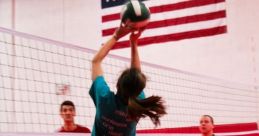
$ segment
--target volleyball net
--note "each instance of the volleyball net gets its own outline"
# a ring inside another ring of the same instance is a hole
[[[96,51],[71,44],[61,42],[15,31],[0,27],[0,127],[0,134],[17,133],[52,133],[56,131],[63,123],[59,113],[59,106],[65,100],[70,100],[74,102],[76,107],[76,123],[92,128],[95,112],[95,107],[88,93],[91,83],[91,70],[90,68],[91,60]],[[247,124],[254,123],[253,127],[244,131],[250,131],[257,130],[256,122],[259,120],[259,103],[258,86],[241,84],[196,74],[145,62],[142,62],[142,68],[148,79],[147,85],[145,92],[147,96],[154,95],[159,95],[163,97],[166,103],[168,114],[161,118],[161,126],[155,129],[149,118],[141,119],[137,127],[140,133],[159,131],[163,131],[176,133],[180,130],[174,131],[176,128],[187,128],[186,133],[190,132],[194,133],[199,130],[191,126],[197,126],[201,115],[208,114],[214,117],[216,124]],[[103,62],[105,77],[112,91],[116,91],[116,83],[118,74],[130,65],[130,59],[113,55],[109,55]],[[237,127],[234,132],[243,131]],[[196,129],[193,131],[189,130]]]

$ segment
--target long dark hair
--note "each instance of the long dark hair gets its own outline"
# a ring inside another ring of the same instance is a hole
[[[118,90],[117,94],[124,98],[124,99],[128,105],[128,118],[132,120],[138,121],[141,117],[142,118],[149,116],[154,125],[156,126],[160,124],[160,120],[159,118],[166,114],[164,103],[164,102],[160,96],[154,96],[148,97],[144,99],[138,99],[137,97],[145,87],[147,78],[146,77],[141,71],[135,68],[131,68],[123,71],[118,80],[117,85],[117,90]]]

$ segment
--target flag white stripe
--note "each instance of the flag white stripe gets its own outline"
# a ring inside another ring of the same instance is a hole
[[[185,2],[190,1],[192,0],[156,0],[152,1],[154,0],[150,0],[148,1],[144,1],[144,2],[147,7],[151,7],[164,5],[168,5],[170,3],[171,4],[175,4],[181,2]]]
[[[150,8],[150,7],[163,5],[167,5],[168,3],[172,4],[180,2],[189,1],[191,0],[150,0],[148,1],[144,1],[145,5]],[[116,13],[120,13],[122,9],[123,5],[120,6],[119,6],[108,8],[102,9],[102,15],[108,15]]]
[[[151,20],[150,18],[151,23],[153,21],[164,20],[169,19],[182,17],[195,15],[197,14],[201,14],[214,12],[222,10],[225,10],[225,4],[223,3],[219,3],[214,5],[209,5],[197,7],[185,9],[175,11],[165,12],[155,14],[151,14]],[[116,27],[118,27],[120,23],[120,20],[116,20],[103,23],[103,24],[106,24],[101,26],[102,30]],[[213,9],[215,10],[212,10]]]
[[[176,33],[191,31],[204,29],[216,27],[222,26],[226,25],[226,20],[224,19],[214,19],[214,20],[198,22],[187,24],[177,25],[177,27],[175,26],[164,27],[151,29],[146,29],[143,33],[141,37],[141,38],[148,37],[156,36],[160,34],[163,35],[171,34]],[[107,41],[110,36],[110,35],[102,38],[102,42],[103,42]],[[122,41],[128,40],[128,37],[126,36],[119,40]]]

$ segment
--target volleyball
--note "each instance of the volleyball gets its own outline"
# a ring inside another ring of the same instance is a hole
[[[128,20],[133,23],[134,23],[134,26],[138,28],[146,26],[149,22],[150,17],[150,13],[149,8],[147,8],[143,2],[136,0],[132,0],[130,1],[124,5],[124,6],[121,13],[121,19],[122,23],[124,23]]]

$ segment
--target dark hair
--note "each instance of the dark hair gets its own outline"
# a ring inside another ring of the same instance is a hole
[[[72,106],[74,109],[75,111],[75,106],[73,102],[68,100],[67,100],[63,102],[62,103],[60,107],[60,112],[62,110],[62,106],[66,106],[64,105],[68,106]]]
[[[214,124],[214,120],[212,116],[208,115],[203,115],[203,117],[209,117],[212,123],[213,124]]]
[[[131,68],[123,71],[118,80],[117,85],[118,94],[124,98],[128,105],[128,118],[132,120],[138,121],[141,118],[145,118],[143,117],[149,116],[155,126],[159,125],[160,124],[160,120],[159,118],[165,114],[166,114],[164,103],[164,102],[160,96],[153,96],[143,99],[137,99],[137,97],[145,87],[146,85],[146,76],[139,70],[135,68]]]

